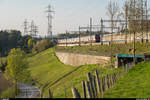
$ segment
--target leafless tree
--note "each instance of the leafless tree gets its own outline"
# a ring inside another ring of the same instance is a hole
[[[118,2],[113,2],[110,0],[106,8],[107,8],[107,14],[109,17],[111,21],[111,40],[110,44],[111,54],[110,53],[111,57],[111,65],[113,68],[112,63],[112,44],[113,36],[113,32],[115,25],[115,21],[114,20],[118,18],[119,8],[118,4],[116,3]]]

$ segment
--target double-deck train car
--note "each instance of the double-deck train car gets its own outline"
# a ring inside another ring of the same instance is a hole
[[[96,34],[97,35],[87,36],[81,37],[80,40],[81,43],[86,43],[84,44],[89,43],[90,43],[90,40],[92,40],[92,42],[100,42],[101,38],[100,39],[100,35]],[[75,44],[79,43],[79,38],[80,37],[76,38],[62,39],[58,40],[58,44],[67,44],[65,43],[71,44]]]

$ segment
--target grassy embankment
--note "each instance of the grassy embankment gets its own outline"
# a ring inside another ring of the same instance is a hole
[[[95,55],[99,55],[110,56],[111,52],[109,51],[111,50],[109,45],[106,45],[106,44],[102,46],[100,45],[93,45],[92,47],[88,46],[84,45],[86,46],[80,46],[82,47],[78,46],[70,47],[65,47],[65,46],[63,47],[59,46],[61,47],[57,46],[56,49],[57,51],[68,52],[75,53],[90,54]],[[126,45],[124,44],[113,44],[112,47],[112,51],[113,55],[115,55],[119,53],[122,54],[133,54],[133,43],[130,43]],[[150,51],[150,43],[146,44],[147,43],[140,44],[142,43],[138,42],[136,44],[136,53],[139,54],[143,54],[143,52]],[[131,49],[132,49],[132,51],[128,50]]]
[[[54,95],[54,97],[65,97],[65,89],[66,87],[66,91],[67,97],[72,97],[71,88],[73,86],[74,86],[79,89],[80,94],[81,92],[81,81],[87,79],[87,74],[88,72],[92,72],[97,69],[99,70],[101,74],[100,74],[101,76],[112,72],[112,71],[116,71],[121,70],[123,69],[116,69],[112,70],[107,67],[103,69],[101,65],[86,65],[75,67],[61,63],[55,55],[54,51],[56,50],[52,49],[48,49],[34,56],[28,58],[29,65],[29,69],[34,80],[35,80],[38,82],[37,86],[41,87],[41,91],[43,86],[44,88],[44,97],[48,97],[48,90],[50,87]]]
[[[104,97],[109,98],[148,98],[150,97],[149,93],[150,95],[150,88],[149,90],[150,84],[149,85],[150,79],[150,62],[146,62],[148,63],[142,63],[137,65],[130,70],[128,74],[124,76],[121,80],[119,80],[115,86],[107,92],[106,92]]]
[[[55,98],[56,97],[65,97],[65,87],[66,89],[66,96],[68,97],[72,97],[71,91],[71,87],[74,86],[79,89],[80,94],[81,92],[81,82],[82,80],[86,80],[87,74],[88,72],[92,72],[96,69],[98,69],[101,76],[111,73],[115,71],[121,70],[123,69],[116,69],[110,70],[108,67],[104,68],[103,69],[101,65],[86,65],[75,67],[69,65],[65,65],[59,61],[57,57],[55,55],[55,50],[53,49],[49,49],[31,57],[28,57],[29,66],[29,70],[31,71],[32,78],[38,82],[37,86],[41,87],[41,91],[43,86],[44,88],[44,97],[48,97],[48,90],[50,87],[53,92]],[[105,45],[103,46],[93,46],[91,49],[89,46],[85,46],[79,47],[78,46],[74,47],[56,47],[57,50],[62,51],[72,52],[96,54],[103,54],[109,56],[109,46]],[[113,49],[113,53],[129,53],[128,50],[129,49],[132,47],[132,44],[124,45],[114,44]],[[142,52],[149,51],[150,49],[150,42],[147,47],[146,44],[141,45],[140,43],[136,43],[137,51],[137,53],[142,54]]]

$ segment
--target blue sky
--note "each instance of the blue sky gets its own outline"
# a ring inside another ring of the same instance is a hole
[[[45,35],[47,32],[47,17],[46,19],[47,14],[45,13],[46,7],[47,5],[51,3],[53,5],[55,12],[54,18],[53,21],[53,28],[54,34],[56,34],[64,32],[67,30],[71,31],[73,30],[77,30],[79,25],[84,26],[88,24],[89,22],[89,18],[92,17],[93,19],[93,23],[98,24],[100,21],[101,17],[105,19],[107,19],[106,12],[106,7],[109,1],[110,0],[0,0],[0,13],[1,11],[0,18],[0,29],[18,29],[22,31],[23,31],[23,22],[26,18],[30,23],[33,19],[35,23],[39,28],[39,32],[41,35]],[[117,1],[120,6],[124,0],[123,0],[116,0]]]

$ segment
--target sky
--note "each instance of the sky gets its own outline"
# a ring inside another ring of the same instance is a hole
[[[45,36],[47,32],[47,13],[45,12],[47,9],[46,7],[50,4],[52,5],[55,12],[53,20],[53,33],[54,35],[58,34],[63,33],[67,30],[68,31],[77,31],[79,26],[86,26],[90,23],[89,22],[90,17],[93,18],[93,23],[95,24],[99,24],[101,18],[106,19],[108,19],[106,13],[106,7],[109,1],[110,0],[0,0],[0,30],[9,29],[15,29],[19,30],[23,32],[23,23],[26,18],[30,24],[33,19],[35,23],[38,26],[39,34],[43,36]],[[122,2],[125,0],[116,0],[117,1],[119,5],[122,5]],[[115,1],[115,0],[111,0],[111,1]]]

